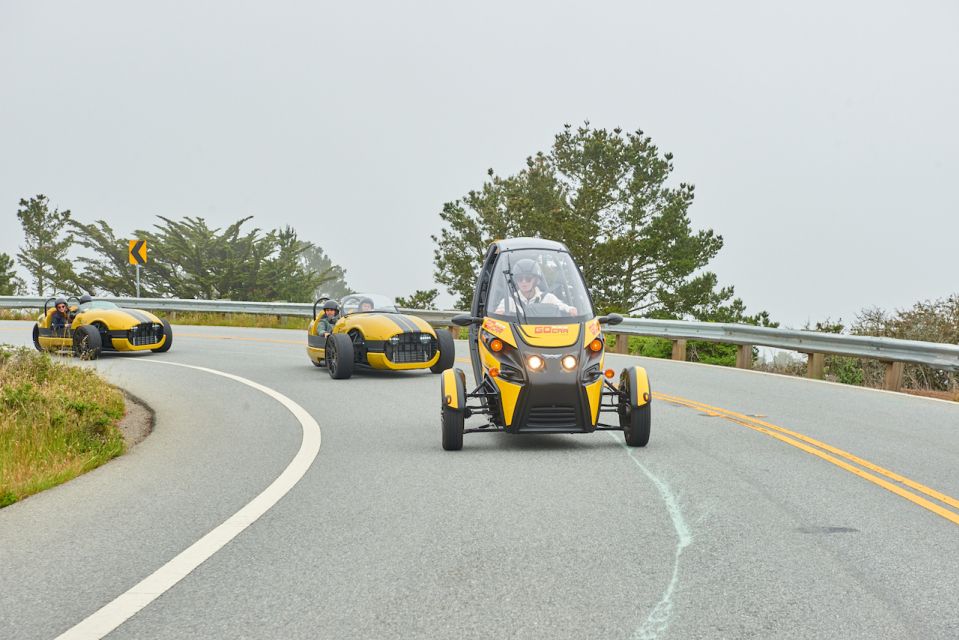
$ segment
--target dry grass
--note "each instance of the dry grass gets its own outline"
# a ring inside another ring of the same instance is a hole
[[[91,370],[68,365],[48,355],[25,349],[0,345],[0,507],[71,479],[102,464],[124,452],[124,440],[117,426],[125,411],[123,395]]]
[[[306,317],[298,317],[251,314],[228,313],[177,312],[175,316],[171,314],[166,314],[167,319],[172,323],[186,325],[222,326],[290,329],[307,330],[310,320]],[[161,317],[165,315],[161,312],[153,312]]]
[[[0,309],[0,320],[27,320],[36,321],[40,311],[32,310],[6,309]]]

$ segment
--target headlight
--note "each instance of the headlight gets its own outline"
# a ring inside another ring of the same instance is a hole
[[[577,360],[575,356],[571,355],[567,355],[561,359],[561,363],[564,369],[568,371],[575,369],[577,365]]]
[[[540,356],[535,354],[528,356],[527,360],[527,364],[530,369],[536,371],[542,370],[545,365],[544,359]]]
[[[399,343],[399,337],[395,335],[389,339],[389,342],[393,345],[398,345]]]
[[[429,344],[431,340],[431,336],[428,334],[422,333],[424,334],[421,334],[419,339],[422,344]]]

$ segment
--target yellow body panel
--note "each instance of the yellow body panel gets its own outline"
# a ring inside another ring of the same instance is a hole
[[[521,386],[504,380],[500,376],[493,379],[498,387],[500,392],[500,396],[503,412],[504,422],[507,427],[511,425]]]
[[[449,408],[457,409],[461,409],[461,399],[459,398],[458,389],[456,382],[456,371],[453,369],[448,369],[442,373],[442,385],[443,401]]]
[[[488,371],[490,368],[499,366],[499,362],[491,353],[482,340],[478,341],[481,361],[484,369]]]
[[[376,313],[357,313],[340,319],[334,327],[333,333],[348,333],[354,329],[358,329],[367,340],[386,340],[394,335],[408,331],[417,331],[431,335],[436,336],[435,330],[426,322],[418,317],[398,314]]]
[[[439,360],[440,354],[438,351],[430,361],[406,363],[394,363],[387,359],[384,353],[367,353],[367,359],[370,367],[377,369],[402,370],[410,370],[427,368],[433,366]]]
[[[585,324],[584,333],[584,339],[583,344],[588,345],[594,338],[601,336],[601,326],[598,320],[594,318]]]
[[[594,383],[586,385],[587,396],[589,401],[592,424],[595,425],[598,420],[598,415],[601,399],[601,394],[603,386],[603,379],[602,377]]]
[[[635,366],[636,380],[635,398],[632,399],[635,407],[646,405],[651,397],[648,375],[644,367]]]
[[[575,345],[579,337],[580,329],[580,324],[572,324],[568,325],[521,325],[522,340],[532,346],[552,348],[570,346]]]
[[[516,339],[509,324],[504,322],[487,317],[482,324],[482,328],[511,346],[517,347]]]

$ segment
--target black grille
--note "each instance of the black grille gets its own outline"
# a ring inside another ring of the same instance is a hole
[[[527,426],[532,429],[541,428],[575,428],[578,426],[577,415],[575,407],[569,406],[555,406],[551,407],[539,407],[531,408],[527,420]]]
[[[397,335],[386,341],[384,345],[384,351],[386,358],[395,363],[408,363],[427,362],[435,356],[437,349],[436,339],[430,334],[418,332],[410,332]]]
[[[163,326],[160,324],[148,323],[139,324],[135,326],[128,331],[128,341],[134,346],[143,346],[155,344],[161,340],[163,333]]]

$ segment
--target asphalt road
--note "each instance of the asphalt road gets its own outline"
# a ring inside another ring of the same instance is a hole
[[[466,435],[463,452],[444,452],[440,446],[438,378],[428,373],[363,375],[337,382],[307,361],[302,331],[177,327],[174,349],[164,355],[106,356],[91,366],[156,409],[157,430],[130,453],[70,483],[0,510],[0,639],[54,638],[117,597],[235,513],[282,473],[300,446],[301,426],[290,412],[267,395],[208,372],[158,365],[159,360],[203,366],[248,378],[288,396],[315,417],[322,431],[322,447],[312,466],[284,498],[186,577],[110,634],[116,638],[959,638],[959,510],[947,500],[959,497],[959,406],[937,401],[693,364],[609,356],[612,367],[639,361],[648,368],[654,389],[653,434],[647,449],[626,450],[619,433],[572,436]],[[29,323],[1,322],[0,342],[29,344]],[[940,491],[938,500],[923,495],[915,483]],[[834,452],[836,448],[860,457],[856,463]],[[892,480],[876,468],[902,474]]]

